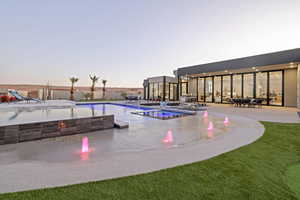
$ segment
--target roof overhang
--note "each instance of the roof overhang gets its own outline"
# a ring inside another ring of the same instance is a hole
[[[180,68],[177,69],[177,76],[196,75],[203,75],[211,73],[212,74],[228,74],[228,72],[236,73],[239,71],[244,71],[242,72],[248,71],[250,72],[257,69],[261,70],[269,68],[279,68],[284,66],[288,68],[295,64],[300,63],[300,48],[295,49],[266,54],[259,55],[241,58],[224,61],[198,65]]]

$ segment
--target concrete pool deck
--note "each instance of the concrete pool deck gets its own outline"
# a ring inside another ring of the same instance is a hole
[[[236,107],[231,106],[233,105],[227,104],[209,104],[207,108],[209,111],[218,112],[230,115],[230,114],[237,115],[245,117],[259,121],[282,122],[283,123],[300,123],[300,116],[298,116],[298,112],[300,112],[300,109],[296,108],[289,107],[263,106],[262,108],[258,107],[258,108]]]
[[[137,134],[151,134],[164,133],[172,127],[173,131],[183,135],[202,130],[199,124],[199,120],[202,120],[202,114],[169,120],[148,120],[142,123],[131,123],[129,129],[116,129],[103,131],[103,135],[96,132],[87,134],[92,140],[91,144],[92,152],[83,156],[80,153],[80,146],[81,136],[77,135],[31,142],[0,146],[0,193],[20,191],[50,187],[62,186],[72,184],[109,179],[145,173],[208,159],[251,143],[263,135],[264,128],[260,123],[255,120],[236,115],[228,115],[232,125],[229,129],[224,128],[225,134],[174,147],[164,147],[149,149],[142,149],[137,146],[137,150],[131,149],[128,151],[106,151],[104,147],[110,143],[115,138],[125,135],[134,136]],[[208,115],[215,115],[222,118],[226,115],[219,112],[210,111]]]

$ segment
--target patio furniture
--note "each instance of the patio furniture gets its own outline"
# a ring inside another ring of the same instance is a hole
[[[9,92],[8,90],[9,94],[16,98],[16,100],[21,101],[27,101],[25,102],[34,101],[40,103],[42,102],[38,99],[27,97],[25,97],[20,94],[15,90],[9,90]]]

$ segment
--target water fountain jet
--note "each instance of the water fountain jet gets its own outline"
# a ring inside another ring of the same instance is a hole
[[[85,136],[84,138],[83,136],[82,143],[82,147],[81,152],[84,153],[88,153],[89,151],[89,141],[87,136]]]
[[[173,136],[172,131],[169,130],[166,135],[164,139],[163,140],[164,143],[172,143],[173,141]]]

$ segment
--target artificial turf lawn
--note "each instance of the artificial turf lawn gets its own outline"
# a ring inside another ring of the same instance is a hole
[[[287,182],[290,187],[295,193],[299,200],[300,198],[300,164],[296,164],[298,165],[293,165],[288,168],[287,173]]]
[[[299,185],[299,182],[290,179],[289,173],[299,175],[299,167],[296,171],[288,172],[287,170],[290,166],[294,166],[300,163],[300,124],[284,124],[278,123],[262,122],[266,128],[264,136],[257,141],[251,144],[208,160],[152,173],[104,181],[94,182],[69,186],[25,192],[13,193],[0,195],[0,199],[12,199],[16,200],[31,199],[37,199],[41,200],[45,199],[62,200],[70,199],[74,200],[85,199],[91,200],[96,199],[123,199],[130,200],[159,199],[166,200],[185,199],[189,200],[198,199],[228,199],[232,200],[241,199],[297,199],[296,192],[293,187]]]

